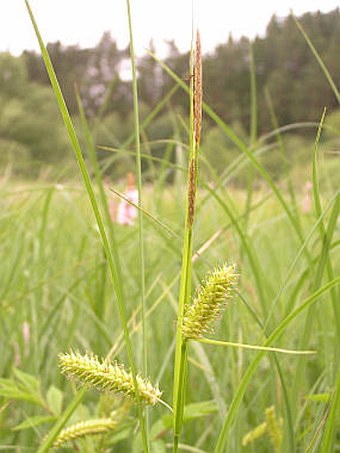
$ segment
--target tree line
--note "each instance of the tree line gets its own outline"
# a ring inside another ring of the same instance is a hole
[[[246,37],[236,40],[231,36],[212,52],[203,56],[204,74],[203,84],[205,100],[223,120],[230,124],[244,137],[248,137],[251,120],[251,102],[250,73],[252,64],[256,79],[258,134],[273,130],[273,111],[279,126],[301,121],[318,121],[324,107],[331,111],[337,107],[337,101],[319,65],[297,27],[292,16],[281,19],[273,16],[267,27],[265,36],[250,40]],[[24,51],[19,58],[6,53],[0,53],[0,99],[2,107],[0,115],[0,163],[12,159],[32,162],[33,167],[43,163],[56,163],[68,154],[68,141],[59,117],[40,54],[33,51]],[[48,44],[48,49],[71,113],[77,117],[78,111],[75,89],[77,83],[86,112],[91,120],[101,117],[96,130],[96,142],[118,147],[132,134],[132,96],[131,81],[125,74],[129,59],[129,48],[120,49],[109,33],[104,33],[99,43],[93,48],[81,48],[77,46],[66,46],[59,42]],[[138,59],[138,85],[142,120],[168,96],[169,100],[147,129],[149,141],[173,137],[175,133],[174,117],[187,114],[188,99],[180,88],[174,90],[175,82],[160,66],[150,54],[146,54]],[[338,8],[326,14],[318,12],[304,14],[299,20],[317,50],[336,84],[340,85],[340,60],[338,56],[340,37],[340,13]],[[190,76],[188,67],[189,55],[179,51],[174,42],[168,42],[168,55],[163,62],[186,82]],[[205,127],[207,139],[220,142],[212,125],[207,118]],[[153,152],[161,156],[166,150],[164,144]]]

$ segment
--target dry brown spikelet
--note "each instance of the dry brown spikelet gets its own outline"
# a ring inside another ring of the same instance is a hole
[[[196,145],[199,146],[200,142],[201,133],[202,115],[202,101],[203,97],[202,78],[202,63],[201,44],[199,31],[197,29],[196,42],[195,56],[194,75],[194,95],[193,99],[194,105],[194,119],[195,139]]]

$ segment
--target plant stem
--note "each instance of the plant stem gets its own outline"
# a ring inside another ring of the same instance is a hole
[[[192,341],[219,346],[234,347],[261,351],[276,352],[289,354],[304,355],[315,354],[317,351],[307,350],[289,350],[280,348],[261,346],[254,345],[235,342],[231,342],[215,340],[204,338],[198,338],[192,340]]]
[[[136,68],[134,47],[133,32],[131,14],[130,1],[126,0],[128,20],[130,45],[130,54],[132,74],[133,98],[134,120],[136,155],[136,170],[137,178],[138,200],[138,207],[142,208],[142,180],[141,157],[140,137],[139,116],[138,93]],[[138,259],[140,278],[141,315],[142,321],[142,354],[143,372],[146,377],[148,374],[147,347],[147,337],[145,297],[145,278],[144,251],[143,228],[143,214],[141,209],[138,209],[138,230],[139,248]],[[145,427],[144,424],[144,417],[141,418],[141,429],[144,448],[145,451],[149,451],[148,430],[148,416],[147,409],[145,409]]]
[[[177,321],[176,345],[174,375],[173,405],[174,411],[174,452],[178,452],[179,438],[183,422],[187,366],[187,342],[183,339],[182,326],[185,305],[187,304],[191,296],[192,266],[192,256],[193,226],[195,211],[195,205],[197,182],[198,158],[198,152],[200,136],[201,116],[201,95],[202,91],[201,82],[201,58],[199,33],[197,33],[195,60],[194,65],[194,55],[193,44],[191,48],[190,73],[193,75],[190,80],[190,148],[188,168],[186,217],[184,237],[183,253],[180,290]]]

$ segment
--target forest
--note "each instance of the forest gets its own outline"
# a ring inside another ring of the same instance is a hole
[[[336,128],[340,122],[336,99],[318,63],[297,26],[292,15],[281,20],[273,15],[264,35],[251,41],[244,37],[236,41],[232,36],[210,53],[204,54],[204,36],[202,37],[203,59],[203,85],[205,102],[243,139],[249,142],[251,124],[251,83],[256,84],[256,136],[271,132],[276,126],[293,126],[287,147],[290,160],[296,164],[304,161],[304,138],[314,137],[323,109],[327,108],[327,123]],[[15,57],[8,53],[0,53],[0,99],[2,107],[0,125],[0,165],[2,169],[10,168],[13,174],[25,177],[34,177],[48,166],[58,171],[62,162],[64,175],[68,177],[67,164],[70,155],[67,137],[55,103],[41,55],[33,51],[24,51],[21,56]],[[119,49],[107,31],[94,48],[81,48],[77,46],[66,46],[59,42],[51,43],[47,46],[70,111],[77,124],[78,110],[75,87],[79,90],[84,108],[95,130],[95,144],[120,149],[133,132],[133,121],[131,79],[127,74],[129,67],[129,49]],[[154,44],[150,42],[150,51],[138,59],[138,84],[141,122],[151,115],[153,119],[142,138],[149,142],[158,142],[149,149],[153,156],[162,157],[168,152],[170,160],[175,161],[175,156],[161,140],[172,138],[182,138],[185,133],[185,117],[188,107],[188,97],[183,95],[183,91],[152,55]],[[336,85],[340,85],[340,60],[338,55],[340,38],[340,8],[328,13],[306,13],[298,19],[323,60]],[[206,116],[201,145],[208,160],[217,172],[235,157],[233,146]],[[162,63],[176,73],[185,83],[189,84],[188,54],[181,54],[173,41],[168,43],[168,56]],[[108,171],[113,179],[124,175],[133,165],[133,159],[126,156]],[[274,150],[268,162],[269,168],[275,177],[281,173],[280,159]],[[255,76],[252,83],[250,73],[253,66]],[[98,151],[104,159],[108,152]],[[177,118],[183,118],[178,126]]]

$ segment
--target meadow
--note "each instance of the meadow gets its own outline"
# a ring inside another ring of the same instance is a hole
[[[202,452],[340,452],[340,335],[338,226],[339,198],[337,177],[339,164],[332,154],[340,132],[327,125],[327,113],[320,112],[320,122],[314,126],[315,134],[307,145],[308,159],[298,166],[288,166],[279,178],[272,176],[265,163],[274,147],[285,153],[285,132],[273,126],[274,142],[252,136],[246,145],[206,104],[202,110],[238,148],[238,157],[218,175],[200,151],[198,135],[197,90],[198,78],[187,91],[192,103],[184,142],[170,137],[178,162],[152,160],[147,152],[148,144],[136,142],[136,185],[142,204],[132,225],[124,225],[110,219],[108,204],[120,205],[127,181],[111,182],[103,177],[94,149],[88,124],[80,106],[87,148],[85,161],[44,46],[42,51],[77,160],[73,166],[74,178],[58,184],[45,177],[29,182],[4,175],[1,181],[1,274],[0,448],[5,451],[47,451],[54,446],[62,451],[101,452],[179,451]],[[212,269],[225,269],[226,264],[232,266],[238,283],[227,297],[227,305],[218,309],[212,332],[183,338],[183,314],[201,284],[203,288]],[[79,385],[83,380],[91,388],[91,379],[86,377],[92,364],[68,381],[60,371],[60,354],[71,353],[90,359],[94,356],[122,364],[132,373],[129,398],[119,397],[113,392],[101,391],[109,361],[102,369],[98,364],[96,390]],[[143,405],[143,394],[137,378],[144,376],[163,393],[150,406]],[[135,86],[136,137],[139,136],[137,91]],[[199,50],[196,46],[191,64],[197,70]],[[124,153],[124,149],[113,153],[117,162]],[[179,128],[186,120],[178,118]],[[142,173],[142,161],[148,173]]]

